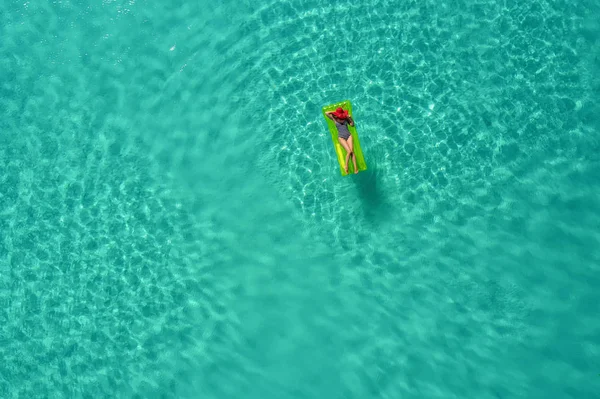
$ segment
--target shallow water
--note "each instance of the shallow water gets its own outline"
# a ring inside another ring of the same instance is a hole
[[[45,4],[3,1],[0,11],[0,374],[0,397],[367,398],[592,398],[600,391],[600,324],[599,320],[600,254],[600,130],[598,96],[600,89],[600,7],[596,1],[478,2],[332,2],[312,1],[190,3],[106,0],[100,3],[67,0]],[[320,107],[350,98],[369,171],[342,178]]]

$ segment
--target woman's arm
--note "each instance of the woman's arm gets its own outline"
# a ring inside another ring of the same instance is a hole
[[[348,118],[350,126],[354,126],[355,125],[353,120],[351,116],[348,116]]]
[[[330,114],[334,111],[328,111],[330,112],[326,112],[325,115],[330,119],[334,121],[333,116]]]

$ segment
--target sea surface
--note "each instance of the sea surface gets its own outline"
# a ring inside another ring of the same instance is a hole
[[[369,399],[373,398],[580,399],[600,397],[600,6],[599,0],[401,1],[252,0],[192,1],[106,0],[0,1],[0,398],[36,398]],[[350,99],[368,171],[342,178],[321,106]]]

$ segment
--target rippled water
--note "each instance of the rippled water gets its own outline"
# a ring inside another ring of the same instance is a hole
[[[412,1],[328,2],[307,0],[195,2],[103,1],[3,2],[0,11],[0,398],[64,397],[313,398],[592,398],[600,393],[600,213],[600,96],[600,8],[597,1]],[[320,109],[325,104],[350,98],[369,171],[342,178]]]

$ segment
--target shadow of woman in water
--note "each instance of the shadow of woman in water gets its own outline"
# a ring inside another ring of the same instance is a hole
[[[369,169],[355,176],[354,180],[358,196],[361,201],[364,214],[366,219],[377,224],[383,220],[389,213],[390,207],[384,192],[381,188],[380,178],[377,167],[376,161],[372,160],[369,165]]]

